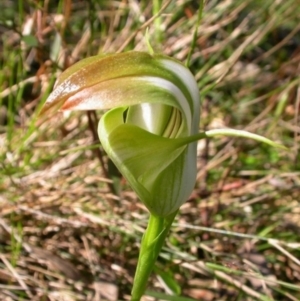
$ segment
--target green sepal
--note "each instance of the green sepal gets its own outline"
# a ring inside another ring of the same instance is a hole
[[[112,160],[120,170],[139,197],[151,213],[160,216],[167,216],[179,208],[182,203],[180,193],[184,194],[186,184],[182,181],[190,181],[184,178],[185,173],[183,169],[187,161],[191,159],[191,165],[196,164],[196,154],[191,158],[187,145],[201,139],[222,135],[229,136],[249,138],[278,147],[282,146],[264,137],[244,131],[225,129],[213,130],[186,137],[178,138],[167,138],[153,134],[132,124],[124,124],[124,113],[128,108],[117,108],[106,113],[100,121],[98,130],[100,139],[104,148]],[[184,200],[189,196],[186,194]],[[190,194],[189,189],[185,190]]]
[[[108,155],[120,170],[125,177],[136,192],[141,200],[152,213],[157,215],[164,216],[173,212],[179,208],[170,202],[174,199],[170,193],[168,199],[160,199],[161,190],[169,191],[170,188],[175,194],[177,189],[181,189],[180,185],[174,188],[172,184],[174,176],[179,178],[180,174],[172,172],[169,176],[168,183],[163,187],[159,187],[159,176],[170,166],[176,165],[176,166],[184,164],[184,158],[177,158],[185,151],[186,145],[182,139],[171,139],[158,136],[131,124],[123,124],[123,114],[126,108],[118,108],[108,112],[100,121],[98,131],[101,142]]]

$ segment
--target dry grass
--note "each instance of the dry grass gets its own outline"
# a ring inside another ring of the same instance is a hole
[[[128,300],[137,258],[139,242],[147,221],[148,214],[122,178],[120,182],[122,193],[117,197],[113,192],[112,174],[106,166],[106,159],[94,135],[95,115],[82,113],[58,115],[43,123],[36,120],[36,111],[46,98],[57,75],[80,58],[102,52],[115,52],[135,49],[146,51],[145,30],[149,26],[150,43],[155,50],[186,61],[194,41],[196,46],[191,53],[190,67],[197,79],[202,97],[201,129],[227,126],[245,129],[262,134],[285,144],[291,151],[285,152],[251,142],[226,138],[199,143],[198,180],[196,188],[188,202],[183,206],[157,264],[157,270],[151,281],[147,299],[174,300],[300,300],[300,205],[299,119],[300,101],[300,57],[299,20],[300,8],[297,1],[207,1],[197,36],[193,39],[197,19],[198,1],[162,1],[159,22],[154,21],[152,5],[146,1],[59,1],[54,2],[12,1],[5,0],[0,3],[0,65],[0,300]],[[165,279],[174,279],[173,287],[182,289],[182,297],[167,295],[170,291]]]

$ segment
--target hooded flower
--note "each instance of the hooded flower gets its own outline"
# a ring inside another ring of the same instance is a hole
[[[98,131],[100,140],[108,155],[128,181],[139,197],[153,215],[160,217],[166,217],[178,210],[188,197],[194,188],[196,175],[196,141],[203,138],[224,135],[249,138],[277,147],[284,147],[264,137],[244,131],[229,129],[221,129],[198,133],[199,117],[199,94],[196,82],[190,71],[179,62],[166,56],[149,54],[141,52],[130,52],[126,53],[96,56],[85,59],[72,66],[60,75],[52,92],[41,110],[41,114],[48,114],[61,110],[110,110],[106,112],[99,122]]]
[[[187,142],[185,138],[197,134],[199,122],[199,93],[194,77],[187,68],[177,61],[168,57],[159,55],[152,55],[141,52],[130,52],[121,54],[101,55],[85,59],[72,66],[60,75],[40,114],[44,114],[59,110],[98,110],[109,109],[100,120],[98,130],[100,140],[108,155],[128,181],[139,197],[152,214],[163,217],[175,212],[186,200],[194,188],[196,176],[196,142]]]

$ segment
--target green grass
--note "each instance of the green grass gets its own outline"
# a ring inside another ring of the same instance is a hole
[[[36,114],[52,89],[55,79],[60,72],[80,59],[97,53],[136,50],[148,51],[146,32],[148,27],[149,41],[153,49],[176,58],[187,64],[196,77],[202,99],[201,129],[228,127],[243,129],[266,136],[285,145],[288,151],[273,148],[243,139],[224,138],[199,144],[198,181],[191,198],[183,206],[157,263],[158,278],[154,272],[147,294],[161,300],[300,300],[300,241],[299,205],[300,185],[299,137],[300,129],[299,71],[300,55],[299,20],[300,8],[296,1],[206,1],[199,27],[199,5],[197,1],[153,1],[153,7],[150,1],[64,1],[52,2],[46,7],[43,2],[5,0],[0,3],[0,249],[0,300],[61,300],[68,295],[73,300],[91,300],[95,294],[103,294],[108,290],[107,283],[118,292],[118,299],[128,301],[141,237],[149,215],[124,180],[120,181],[122,192],[120,196],[115,195],[99,160],[108,161],[100,148],[100,155],[92,133],[97,121],[89,122],[86,112],[58,115],[42,123]],[[171,295],[165,282],[175,289],[181,288],[181,296]],[[112,294],[101,297],[108,300]],[[100,119],[102,112],[97,112]]]

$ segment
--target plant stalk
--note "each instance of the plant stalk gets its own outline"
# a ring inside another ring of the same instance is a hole
[[[156,16],[157,16],[154,21],[155,35],[156,41],[159,45],[162,41],[163,37],[162,34],[163,36],[161,25],[162,27],[162,19],[161,15],[159,15],[162,5],[162,1],[160,0],[154,0],[153,3],[153,15]]]
[[[166,217],[159,217],[154,215],[150,213],[150,216],[147,228],[143,236],[141,243],[141,247],[136,271],[133,284],[131,301],[140,301],[141,298],[145,291],[148,279],[153,269],[154,265],[168,233],[175,217],[178,211],[177,211]]]

